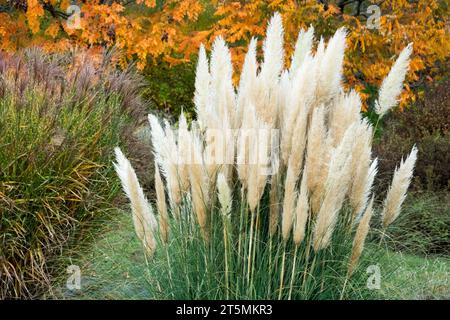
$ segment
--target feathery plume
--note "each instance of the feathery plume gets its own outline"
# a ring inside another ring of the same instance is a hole
[[[327,130],[325,126],[325,110],[323,106],[315,108],[312,114],[311,122],[308,134],[305,166],[308,170],[307,175],[307,184],[311,197],[312,213],[316,213],[320,207],[320,201],[323,194],[326,179],[328,171],[329,153],[330,148],[327,143]]]
[[[351,205],[353,209],[353,219],[357,218],[362,211],[366,205],[370,195],[375,177],[377,173],[378,160],[376,157],[372,162],[369,168],[364,172],[359,173],[354,179],[352,190],[349,197]]]
[[[183,111],[182,111],[179,118],[178,139],[178,151],[177,153],[179,157],[178,162],[178,172],[180,188],[182,193],[188,192],[189,188],[189,177],[188,164],[192,162],[191,156],[189,135],[187,121]]]
[[[217,180],[218,199],[220,204],[221,204],[221,210],[223,215],[227,216],[230,214],[232,205],[232,200],[231,191],[227,183],[227,179],[226,179],[224,174],[223,173],[219,173]]]
[[[398,58],[392,67],[389,73],[385,79],[384,79],[380,88],[378,100],[375,105],[375,110],[380,118],[394,106],[397,104],[397,100],[402,90],[403,86],[403,82],[409,67],[409,59],[413,49],[412,42],[408,46],[403,49]]]
[[[320,64],[318,92],[317,100],[324,102],[328,100],[340,91],[341,87],[342,69],[346,40],[346,32],[345,28],[339,28],[331,39],[330,39],[326,49],[321,59]]]
[[[333,146],[337,146],[341,140],[343,136],[346,129],[352,124],[360,120],[361,100],[359,95],[356,91],[352,90],[347,94],[341,94],[337,100],[333,105],[330,111],[330,119],[329,123],[330,133],[332,138]]]
[[[309,111],[308,106],[304,105],[301,112],[298,117],[295,124],[294,130],[295,134],[291,138],[291,148],[288,163],[289,161],[289,165],[292,165],[293,172],[298,176],[300,172],[303,162],[307,136],[307,129],[308,115]]]
[[[283,67],[284,59],[283,34],[283,28],[281,15],[277,12],[276,12],[271,19],[268,25],[265,39],[263,45],[264,57],[264,61],[261,66],[260,77],[268,84],[276,83],[279,76]]]
[[[165,139],[166,141],[164,130],[155,115],[149,114],[148,119],[150,124],[151,132],[151,137],[154,154],[156,160],[161,167],[164,168],[163,163],[164,165],[166,154],[166,146]]]
[[[167,120],[164,120],[165,126],[165,136],[166,134],[165,145],[166,151],[164,164],[165,170],[168,174],[166,180],[169,186],[170,190],[169,194],[172,202],[177,208],[181,202],[182,196],[179,169],[179,152],[174,132],[170,124]]]
[[[417,160],[417,150],[416,146],[414,146],[409,156],[405,160],[401,162],[400,166],[396,169],[393,177],[392,182],[384,202],[384,207],[381,215],[382,219],[383,227],[386,228],[397,218],[400,213],[401,206],[406,197],[406,193],[411,181],[416,160]]]
[[[190,165],[189,168],[190,177],[191,195],[195,213],[204,238],[208,241],[209,235],[207,221],[208,223],[207,207],[209,203],[209,179],[203,160],[203,152],[202,143],[198,135],[194,132],[191,136],[191,144],[196,162],[196,163]]]
[[[195,86],[194,101],[196,113],[198,117],[200,126],[203,130],[206,121],[205,117],[208,103],[209,101],[208,99],[211,77],[209,73],[208,61],[204,47],[202,43],[199,50],[197,66],[196,71]]]
[[[239,127],[242,123],[242,119],[246,106],[254,103],[255,89],[255,85],[257,77],[257,73],[258,65],[256,56],[257,38],[252,38],[249,45],[247,53],[245,57],[244,63],[240,77],[240,78],[237,96],[236,126]]]
[[[317,46],[316,52],[314,57],[316,62],[317,71],[320,72],[320,68],[321,62],[324,56],[325,52],[325,42],[322,36],[321,35],[319,42]]]
[[[176,144],[175,137],[169,123],[165,120],[165,130],[163,129],[158,120],[154,115],[149,114],[148,117],[150,124],[155,158],[158,164],[161,168],[166,180],[168,187],[168,193],[171,205],[174,209],[181,203],[181,190],[178,172],[177,164],[179,160],[178,152],[178,148]],[[177,210],[174,211],[176,215]]]
[[[266,36],[263,44],[264,60],[261,65],[260,71],[256,79],[253,104],[260,118],[269,125],[274,126],[278,120],[278,98],[278,83],[283,68],[284,62],[283,31],[281,16],[279,13],[275,13],[268,24]]]
[[[371,142],[373,135],[371,126],[365,119],[361,121],[357,120],[355,123],[356,128],[355,131],[355,141],[353,145],[352,156],[352,175],[351,179],[352,179],[351,187],[349,191],[349,196],[350,204],[353,209],[353,218],[354,218],[361,213],[367,203],[376,170],[377,161],[373,162],[371,168]]]
[[[214,115],[219,117],[219,119],[227,118],[232,123],[234,123],[235,115],[235,105],[234,88],[232,82],[232,77],[233,69],[229,50],[223,38],[219,35],[214,41],[212,49],[210,66],[211,86],[211,103],[209,107],[214,109],[209,110],[210,116]],[[221,126],[217,126],[214,128],[218,128]]]
[[[121,181],[123,189],[129,199],[131,204],[133,221],[136,234],[141,241],[148,255],[152,256],[156,248],[156,242],[154,236],[154,232],[157,226],[157,223],[151,208],[140,186],[136,175],[128,159],[123,154],[120,149],[121,148],[115,147],[116,163],[114,164],[116,172]]]
[[[256,126],[255,126],[253,131],[255,135],[253,141],[249,147],[250,157],[250,164],[248,165],[247,188],[247,193],[249,208],[251,211],[255,210],[262,196],[268,177],[266,173],[267,167],[269,165],[270,155],[269,146],[270,148],[270,127],[260,119],[255,119]]]
[[[312,46],[314,39],[314,27],[310,26],[306,32],[302,29],[299,33],[292,58],[291,66],[289,72],[290,75],[293,76],[302,64],[306,56],[310,54]]]
[[[280,108],[281,132],[281,154],[284,165],[287,165],[289,157],[292,153],[293,146],[297,145],[296,137],[305,138],[307,133],[303,132],[307,127],[307,121],[309,118],[310,107],[313,100],[316,82],[313,71],[314,67],[314,61],[312,57],[308,55],[292,81],[284,84],[283,91],[279,93],[284,102],[284,107]],[[287,81],[288,77],[282,77],[282,81]]]
[[[346,132],[342,141],[337,148],[332,151],[326,184],[325,185],[325,193],[323,201],[317,216],[314,228],[313,241],[313,247],[316,252],[328,246],[337,221],[339,212],[342,207],[345,196],[348,190],[351,174],[351,169],[352,157],[351,152],[355,129],[356,128],[353,124]]]
[[[277,93],[279,106],[278,110],[279,112],[278,116],[279,124],[282,130],[285,130],[286,124],[290,122],[288,116],[291,112],[295,112],[287,105],[290,103],[289,98],[289,94],[292,88],[292,85],[289,72],[285,69],[281,74],[278,86],[278,91]]]

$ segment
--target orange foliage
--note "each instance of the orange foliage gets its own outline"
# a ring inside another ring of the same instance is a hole
[[[246,46],[252,35],[263,36],[268,20],[274,11],[279,11],[283,17],[285,31],[287,57],[292,54],[299,28],[306,28],[310,25],[314,26],[317,34],[326,37],[334,33],[337,28],[344,26],[348,29],[348,46],[345,64],[345,81],[349,87],[356,87],[365,100],[370,95],[364,92],[367,84],[378,85],[386,75],[399,52],[410,42],[414,42],[414,51],[407,82],[413,84],[419,81],[419,72],[428,68],[432,75],[436,70],[435,61],[448,59],[450,52],[450,36],[445,29],[449,22],[449,7],[444,5],[439,6],[439,0],[419,0],[414,2],[403,0],[364,1],[362,13],[366,15],[355,15],[355,8],[345,8],[343,13],[338,6],[338,1],[328,1],[327,7],[316,0],[297,1],[293,0],[250,0],[246,1],[223,1],[215,13],[219,18],[218,22],[204,38],[209,39],[219,34],[224,35],[227,41],[235,44],[232,49],[235,62],[238,66],[243,62]],[[381,14],[379,28],[372,28],[366,23],[371,13],[364,12],[367,6],[378,2]],[[401,97],[401,106],[416,98],[407,84],[405,90]]]
[[[37,33],[40,29],[40,19],[44,14],[44,9],[43,9],[41,4],[39,4],[38,0],[27,0],[27,7],[26,14],[27,20],[29,27],[32,32],[33,33]]]
[[[142,69],[152,59],[163,56],[173,63],[186,61],[183,57],[175,57],[176,48],[188,38],[187,26],[196,20],[203,9],[200,0],[166,0],[160,4],[155,0],[139,0],[128,3],[128,12],[122,2],[116,1],[86,0],[79,4],[79,15],[74,11],[66,11],[71,3],[66,0],[9,0],[15,2],[25,1],[25,5],[16,7],[11,13],[1,13],[0,28],[0,48],[5,50],[14,51],[23,47],[37,44],[49,50],[64,50],[71,46],[75,45],[92,47],[97,46],[117,46],[123,53],[122,64],[134,58],[138,61],[138,67]],[[79,25],[73,24],[79,20]]]
[[[284,21],[287,57],[292,53],[299,29],[314,25],[317,34],[327,38],[339,27],[346,26],[348,33],[348,46],[345,64],[345,82],[352,87],[356,87],[366,99],[369,95],[366,91],[368,84],[377,86],[388,72],[391,64],[400,51],[410,42],[414,42],[414,51],[406,89],[402,96],[402,104],[415,98],[411,88],[423,80],[419,73],[427,68],[429,75],[426,80],[431,80],[436,69],[435,62],[447,60],[450,52],[450,37],[448,31],[449,8],[439,0],[418,0],[413,2],[405,0],[363,0],[360,14],[355,15],[355,3],[346,5],[343,12],[339,6],[342,0],[248,0],[244,1],[214,0],[139,0],[128,2],[93,0],[86,0],[79,4],[81,12],[79,28],[71,28],[64,15],[71,2],[67,0],[9,0],[8,3],[18,3],[15,10],[0,14],[0,48],[13,51],[21,47],[38,44],[49,50],[64,50],[73,45],[93,47],[116,45],[123,53],[120,63],[124,65],[131,60],[136,60],[138,68],[142,69],[157,58],[162,57],[171,64],[189,61],[202,42],[209,46],[216,35],[223,35],[231,45],[235,66],[241,66],[251,36],[262,38],[269,18],[276,11],[281,13]],[[368,5],[378,3],[381,11],[379,28],[369,28],[367,22],[371,13],[365,12]],[[202,30],[198,30],[195,23],[203,12],[209,16],[212,11],[214,15]],[[56,15],[49,10],[49,6],[62,14]]]

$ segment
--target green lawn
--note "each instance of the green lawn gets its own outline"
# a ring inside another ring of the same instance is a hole
[[[382,264],[395,261],[398,266],[391,279],[385,283],[382,282],[382,296],[386,299],[450,299],[450,259],[442,257],[431,257],[425,258],[423,257],[393,252],[388,252]]]
[[[67,258],[67,264],[75,264],[80,267],[82,276],[81,285],[81,290],[71,291],[65,289],[65,275],[58,283],[57,288],[64,288],[55,290],[55,294],[60,298],[71,299],[152,299],[151,286],[159,286],[158,279],[150,279],[146,271],[146,262],[140,245],[135,236],[130,216],[125,212],[119,211],[110,221],[103,223],[103,227],[93,233],[93,241],[86,245],[75,250],[72,257]],[[381,299],[450,299],[450,259],[442,257],[422,257],[387,251],[385,257],[380,261],[381,279],[381,287],[378,294]],[[389,264],[396,264],[396,271],[383,281],[383,268]]]

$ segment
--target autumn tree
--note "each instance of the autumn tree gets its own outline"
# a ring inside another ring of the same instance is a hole
[[[268,20],[275,10],[282,14],[285,25],[286,43],[295,43],[299,28],[305,29],[312,25],[318,33],[326,38],[343,25],[348,31],[345,82],[349,87],[355,87],[366,100],[371,96],[372,86],[378,86],[387,73],[396,56],[410,42],[414,42],[414,51],[407,83],[401,98],[401,107],[417,97],[412,91],[413,87],[418,87],[423,81],[430,80],[439,70],[437,63],[447,61],[450,53],[449,18],[449,7],[441,0],[339,0],[335,1],[323,0],[270,0],[224,1],[219,3],[215,12],[219,22],[205,35],[205,39],[210,39],[220,34],[225,36],[226,40],[232,44],[233,56],[237,65],[242,64],[247,45],[252,35],[263,35]],[[285,47],[288,57],[293,51],[293,47]],[[421,76],[426,70],[427,77]]]
[[[143,68],[149,60],[162,56],[172,63],[181,61],[173,53],[174,49],[188,36],[188,25],[197,19],[203,8],[201,2],[197,0],[134,0],[83,0],[72,5],[68,0],[1,0],[0,13],[0,47],[5,50],[16,50],[22,47],[33,45],[39,45],[49,50],[64,50],[73,45],[78,45],[90,47],[101,46],[105,47],[116,46],[123,52],[123,63],[132,59],[138,60],[138,68]]]
[[[222,35],[230,45],[237,71],[241,65],[251,36],[263,37],[268,20],[276,10],[280,12],[285,22],[285,39],[288,44],[295,43],[299,28],[305,29],[311,26],[326,39],[340,27],[347,27],[348,36],[344,82],[350,87],[355,87],[366,101],[376,95],[376,88],[387,73],[396,55],[410,42],[414,42],[414,51],[404,92],[401,98],[401,105],[416,99],[415,88],[439,74],[439,63],[448,61],[450,50],[449,22],[450,8],[444,0],[239,0],[83,0],[74,6],[67,0],[0,0],[0,48],[13,51],[26,46],[39,45],[49,50],[64,50],[74,45],[92,48],[117,46],[122,53],[120,62],[124,64],[131,60],[137,61],[137,66],[142,69],[151,62],[161,58],[171,64],[189,61],[196,53],[201,42],[208,47],[216,36]],[[286,55],[292,54],[293,46],[286,46]],[[207,17],[207,22],[197,23],[202,17]]]

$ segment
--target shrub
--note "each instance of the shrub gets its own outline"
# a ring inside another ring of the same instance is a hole
[[[325,42],[319,42],[316,55],[311,54],[313,30],[301,33],[291,69],[283,71],[283,32],[280,15],[275,14],[269,25],[264,46],[264,60],[259,67],[256,58],[256,40],[250,44],[237,92],[233,86],[231,57],[224,40],[220,37],[214,42],[209,65],[204,48],[200,49],[196,75],[194,100],[198,119],[189,126],[184,115],[180,116],[177,133],[166,120],[163,127],[155,116],[149,115],[155,158],[155,176],[156,204],[159,215],[155,216],[144,195],[132,166],[120,150],[116,149],[116,170],[131,204],[134,227],[148,258],[154,258],[148,264],[157,297],[179,299],[224,298],[228,299],[357,298],[367,296],[365,270],[357,266],[377,263],[377,249],[371,256],[360,259],[369,229],[373,208],[371,188],[377,169],[377,161],[371,159],[372,126],[361,117],[359,95],[353,91],[345,93],[340,83],[345,44],[345,30],[338,30],[325,47]],[[381,228],[384,232],[398,216],[411,178],[417,152],[415,148],[396,170],[383,207]],[[377,106],[380,117],[393,106],[401,90],[411,51],[409,45],[401,54],[382,86]]]
[[[383,134],[374,146],[374,150],[380,161],[380,171],[384,173],[390,172],[396,167],[395,158],[403,154],[415,144],[418,148],[419,160],[416,167],[416,176],[412,183],[415,190],[444,191],[450,190],[450,140],[450,115],[448,87],[450,83],[447,79],[434,88],[429,88],[424,99],[411,106],[402,112],[393,113],[387,117],[382,126]],[[381,177],[381,187],[386,186],[389,182],[390,177],[387,173]]]
[[[83,53],[47,56],[36,48],[17,55],[0,57],[0,183],[0,298],[33,297],[49,287],[54,266],[51,262],[76,229],[84,222],[108,208],[109,204],[117,190],[117,185],[111,179],[109,164],[111,145],[119,144],[119,135],[125,123],[126,114],[140,108],[139,98],[136,94],[138,79],[133,78],[131,70],[121,74],[108,67],[110,60],[107,56],[97,63]]]
[[[172,67],[164,61],[160,61],[159,63],[153,66],[149,67],[145,70],[145,77],[147,81],[146,89],[144,92],[144,97],[154,108],[163,111],[167,114],[180,114],[181,110],[191,117],[194,113],[194,105],[192,99],[194,91],[195,65],[191,63],[181,64]]]

